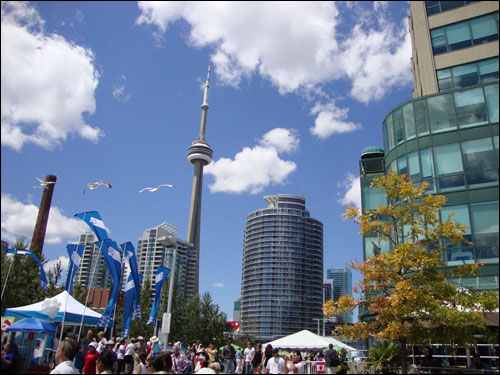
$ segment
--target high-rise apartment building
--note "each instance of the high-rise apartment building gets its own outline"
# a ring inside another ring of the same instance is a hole
[[[341,296],[347,295],[352,296],[352,271],[347,267],[342,269],[327,269],[327,279],[333,280],[333,301],[338,301]],[[346,321],[352,324],[353,320],[352,314],[345,313],[338,316],[338,323],[342,323]]]
[[[447,200],[441,214],[444,220],[454,211],[456,220],[468,227],[466,238],[473,242],[473,246],[459,245],[444,252],[443,257],[449,267],[470,262],[482,262],[484,266],[477,277],[451,279],[454,284],[485,290],[489,289],[498,290],[499,260],[499,48],[498,2],[412,1],[410,5],[411,14],[409,21],[413,48],[412,67],[414,82],[413,99],[399,105],[390,112],[383,121],[384,148],[368,147],[363,150],[360,165],[363,209],[372,209],[385,200],[382,192],[368,187],[374,176],[383,175],[391,168],[401,174],[407,174],[414,182],[428,181],[429,192],[444,195]],[[364,258],[378,252],[390,251],[388,244],[378,241],[377,237],[364,236]]]
[[[139,274],[143,275],[143,283],[148,279],[150,283],[151,295],[154,296],[155,290],[155,273],[159,266],[163,266],[172,270],[173,265],[174,245],[166,246],[161,239],[171,236],[170,225],[166,223],[162,224],[144,231],[142,236],[138,241],[136,250]],[[177,247],[177,253],[175,277],[177,286],[183,293],[186,301],[195,295],[195,280],[196,276],[194,272],[195,268],[194,264],[193,248],[185,241],[175,238],[174,241]],[[168,288],[169,278],[163,288]]]
[[[305,205],[305,198],[292,195],[273,195],[264,197],[269,207],[250,213],[247,217],[244,239],[242,278],[241,316],[243,332],[250,334],[261,340],[269,340],[291,334],[303,329],[316,330],[317,320],[322,318],[323,254],[323,226],[321,222],[310,217]]]

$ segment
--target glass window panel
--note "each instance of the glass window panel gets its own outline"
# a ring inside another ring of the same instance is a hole
[[[462,142],[462,146],[464,165],[464,171],[483,171],[496,169],[495,154],[492,143],[490,138],[473,140]]]
[[[391,171],[397,172],[398,168],[397,170],[397,160],[395,160],[390,164],[389,168],[393,170]]]
[[[469,216],[468,205],[458,205],[456,206],[446,206],[442,208],[441,213],[441,219],[444,221],[448,220],[449,216],[453,211],[454,216],[451,220],[467,226],[466,234],[471,234],[471,226]]]
[[[455,102],[457,114],[457,121],[460,127],[465,127],[478,125],[487,123],[486,106],[484,102],[484,96],[481,88],[477,88],[469,90],[454,93]]]
[[[493,186],[498,186],[498,175],[496,171],[487,171],[485,172],[475,172],[466,174],[466,182],[469,187],[474,188],[481,188]]]
[[[439,95],[427,99],[428,109],[430,120],[430,125],[433,133],[437,133],[456,128],[456,121],[454,108],[451,95]]]
[[[393,112],[394,120],[394,127],[396,144],[401,144],[404,140],[404,130],[403,117],[402,110],[403,109],[399,108],[397,110]]]
[[[394,131],[392,115],[391,113],[386,119],[387,123],[388,136],[389,146],[389,150],[393,149],[395,145],[394,140]]]
[[[484,87],[490,121],[492,123],[499,122],[499,84]]]
[[[470,21],[471,26],[472,34],[475,44],[480,43],[484,43],[493,40],[498,39],[498,33],[494,16],[492,15],[487,15],[482,17],[477,18]]]
[[[497,166],[499,163],[499,136],[494,136],[493,139],[493,141],[495,149],[497,161]]]
[[[433,177],[434,175],[433,171],[432,154],[430,149],[428,148],[420,150],[420,156],[422,167],[422,176],[425,177]]]
[[[499,239],[499,215],[498,217],[499,207],[498,202],[489,202],[487,203],[471,204],[471,221],[473,233],[474,234],[473,238],[477,253],[477,257],[480,259],[487,259],[494,258],[498,259]]]
[[[389,242],[385,241],[382,240],[377,237],[373,236],[374,237],[365,237],[364,241],[365,243],[365,256],[368,257],[384,253],[388,253],[390,251],[390,247]]]
[[[441,79],[448,78],[452,76],[450,67],[445,69],[441,69],[436,71],[438,80]]]
[[[385,151],[387,154],[389,150],[390,150],[388,140],[388,131],[387,122],[384,118],[383,127],[384,139]]]
[[[495,81],[499,79],[499,62],[498,58],[493,58],[486,60],[480,61],[478,64],[480,76],[480,79],[482,83],[488,82]]]
[[[444,79],[438,80],[438,84],[439,88],[440,91],[444,91],[449,90],[454,88],[453,79],[451,78],[448,78]]]
[[[415,151],[408,154],[408,168],[409,178],[413,181],[418,181],[422,178],[421,177],[419,162],[418,153],[419,152]]]
[[[398,159],[398,172],[400,175],[405,174],[409,173],[408,172],[406,157],[407,156],[403,156]]]
[[[439,177],[437,183],[438,181],[438,188],[440,192],[450,192],[454,191],[463,190],[465,185],[464,182],[464,175],[462,174],[458,174],[460,175],[455,175],[443,177]]]
[[[446,33],[448,45],[451,50],[461,49],[472,45],[470,32],[469,27],[467,22],[462,22],[446,26]]]
[[[425,99],[421,99],[414,102],[414,106],[415,120],[417,131],[418,136],[429,135],[429,125],[427,115],[426,103]]]
[[[372,209],[377,209],[379,205],[385,205],[386,203],[385,193],[384,190],[367,187],[363,187],[363,209],[371,210]]]
[[[443,12],[449,10],[454,9],[458,7],[464,6],[464,1],[440,1],[441,8],[441,12]]]
[[[465,87],[477,85],[479,81],[476,63],[471,64],[466,64],[454,67],[452,70],[453,79],[455,87],[459,88],[460,87]]]
[[[449,174],[458,173],[463,171],[460,153],[459,145],[457,143],[434,147],[434,152],[436,163],[436,169],[437,175],[441,176]]]
[[[403,111],[404,123],[406,131],[406,135],[407,139],[411,139],[415,137],[415,123],[413,111],[413,107],[412,103],[409,103],[404,106],[403,107]]]
[[[433,38],[446,35],[443,27],[439,27],[441,28],[436,28],[431,30],[431,37]]]

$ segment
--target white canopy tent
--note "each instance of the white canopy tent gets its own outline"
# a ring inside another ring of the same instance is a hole
[[[341,342],[332,337],[323,337],[315,334],[307,330],[303,330],[293,334],[264,344],[265,348],[269,343],[274,348],[285,350],[316,351],[322,350],[328,348],[330,344],[336,345],[349,351],[356,349]]]
[[[62,323],[64,319],[64,325],[69,325],[73,326],[81,324],[82,317],[84,316],[83,325],[92,326],[97,326],[100,319],[101,315],[80,303],[66,291],[63,292],[51,298],[52,305],[59,304],[59,307],[56,316],[52,318],[48,314],[43,312],[44,301],[20,307],[6,309],[4,315],[5,316],[27,318],[32,317],[41,319],[53,323]],[[64,313],[66,308],[66,316]]]

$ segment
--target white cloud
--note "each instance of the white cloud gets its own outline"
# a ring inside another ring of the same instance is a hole
[[[69,265],[69,258],[65,256],[60,256],[55,259],[47,261],[43,266],[44,269],[46,273],[47,273],[54,268],[56,264],[60,261],[61,263],[62,270],[61,275],[61,279],[63,278],[62,276],[67,274],[68,269]]]
[[[130,100],[131,99],[131,95],[130,94],[126,92],[125,84],[126,80],[126,76],[121,74],[120,83],[114,85],[113,88],[112,94],[113,98],[114,98],[121,102],[126,102]]]
[[[210,285],[213,287],[219,288],[223,288],[225,285],[222,283],[214,282]]]
[[[362,125],[347,121],[346,121],[348,114],[348,108],[340,108],[336,107],[335,102],[331,102],[325,105],[317,104],[311,109],[311,114],[316,115],[316,119],[313,127],[310,129],[311,133],[321,139],[325,139],[334,134],[338,134],[352,132],[361,129]]]
[[[47,34],[43,32],[43,22],[36,10],[25,3],[9,2],[2,2],[1,43],[1,144],[20,151],[26,142],[33,143],[48,149],[58,145],[71,133],[96,143],[103,134],[102,129],[88,125],[83,118],[84,113],[94,114],[96,106],[94,94],[98,83],[99,75],[94,65],[94,56],[92,51],[67,41],[57,34]]]
[[[345,191],[343,197],[340,199],[338,199],[338,203],[345,205],[352,205],[358,208],[361,208],[361,192],[360,177],[349,173],[346,178],[341,185]]]
[[[282,160],[279,156],[280,153],[289,153],[294,151],[298,148],[299,140],[296,135],[296,131],[287,129],[277,128],[265,134],[256,146],[252,148],[246,147],[240,152],[235,155],[234,159],[222,158],[205,167],[205,173],[214,177],[215,181],[208,186],[212,193],[218,192],[241,193],[248,191],[253,194],[259,193],[265,188],[271,184],[283,184],[291,173],[297,168],[295,162]]]
[[[212,61],[219,82],[235,87],[244,79],[256,73],[269,80],[282,93],[293,93],[313,99],[316,104],[319,100],[317,92],[324,94],[323,86],[339,79],[348,79],[351,84],[350,95],[357,100],[365,103],[382,98],[392,87],[410,85],[412,81],[410,65],[411,47],[406,17],[395,24],[388,15],[390,5],[386,2],[376,3],[363,10],[363,17],[353,17],[353,23],[344,19],[344,12],[359,14],[360,5],[330,2],[206,2],[138,2],[141,14],[137,20],[137,24],[150,24],[157,27],[157,33],[164,35],[169,25],[179,20],[185,20],[191,27],[188,43],[197,48],[208,47],[213,50]],[[354,130],[356,126],[347,120],[347,113],[342,109],[316,112],[315,135],[322,138]],[[332,102],[335,98],[328,94],[327,101]]]
[[[39,210],[37,206],[20,202],[8,194],[1,194],[1,232],[2,238],[9,240],[11,242],[15,242],[17,238],[22,236],[31,239],[36,222]],[[81,220],[66,217],[59,208],[53,206],[50,210],[45,239],[45,243],[50,244],[58,244],[70,239],[73,239],[78,236],[82,228]]]

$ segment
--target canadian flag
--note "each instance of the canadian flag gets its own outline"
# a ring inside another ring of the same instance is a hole
[[[9,327],[12,323],[7,319],[2,323],[1,327],[1,331],[3,334],[3,331]]]
[[[240,326],[240,322],[238,321],[229,321],[225,323],[231,324],[232,327],[235,331],[238,330]]]

